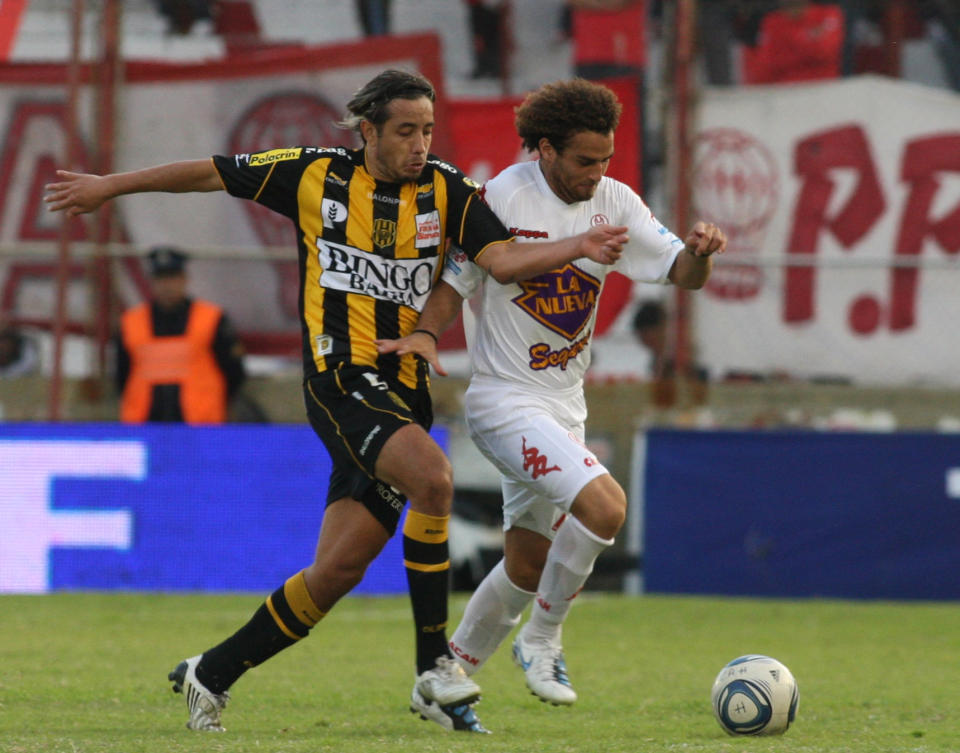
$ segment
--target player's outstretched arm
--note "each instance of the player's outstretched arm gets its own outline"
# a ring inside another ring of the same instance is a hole
[[[461,310],[463,299],[454,287],[440,279],[434,286],[417,323],[417,327],[411,334],[399,339],[379,339],[375,341],[379,353],[396,353],[400,355],[414,353],[424,358],[438,375],[447,377],[447,373],[440,363],[437,352],[437,339],[453,322]]]
[[[219,175],[210,159],[170,163],[129,172],[104,175],[77,173],[61,170],[57,171],[58,181],[46,184],[44,200],[48,205],[48,211],[62,211],[71,216],[94,211],[107,201],[121,195],[144,192],[206,192],[224,189]]]
[[[527,279],[558,268],[578,258],[589,258],[602,264],[609,265],[617,262],[628,239],[626,226],[597,225],[584,233],[557,241],[542,243],[527,243],[505,242],[490,244],[474,261],[482,267],[499,283],[506,284]]]
[[[679,287],[687,289],[698,289],[703,287],[712,272],[712,254],[724,252],[728,240],[724,234],[715,224],[698,221],[684,240],[685,248],[677,257],[668,276],[671,282]]]

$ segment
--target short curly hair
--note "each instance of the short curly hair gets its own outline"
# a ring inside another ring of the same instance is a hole
[[[574,134],[589,131],[606,134],[616,130],[622,110],[622,106],[613,91],[606,86],[580,78],[547,84],[529,94],[515,110],[515,125],[524,147],[530,151],[537,150],[541,139],[545,137],[558,152],[562,152]]]

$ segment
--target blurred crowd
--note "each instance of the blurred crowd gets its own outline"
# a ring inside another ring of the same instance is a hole
[[[837,77],[867,72],[895,74],[901,42],[924,39],[934,48],[948,85],[960,91],[960,3],[953,0],[697,0],[697,42],[707,83],[718,85],[755,84]],[[658,35],[678,6],[673,0],[565,0],[556,19],[544,16],[543,32],[571,41],[574,73],[593,78],[636,72],[647,64],[647,43]],[[215,33],[250,46],[275,43],[262,37],[255,0],[152,0],[172,35]],[[510,74],[514,16],[522,8],[512,0],[462,0],[472,54],[471,78],[499,78]],[[355,14],[360,32],[370,38],[395,32],[395,17],[403,8],[390,0],[354,0]]]

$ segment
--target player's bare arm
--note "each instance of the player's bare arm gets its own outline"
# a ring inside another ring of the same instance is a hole
[[[448,376],[438,360],[437,345],[438,337],[452,324],[461,310],[463,300],[459,293],[449,284],[441,280],[435,284],[419,318],[417,328],[408,336],[398,339],[381,339],[375,341],[379,353],[395,353],[402,355],[413,353],[422,356],[439,376]]]
[[[58,181],[46,184],[44,201],[49,204],[48,211],[63,211],[70,216],[94,211],[107,201],[121,195],[145,192],[209,192],[223,189],[223,185],[211,159],[174,162],[129,172],[104,175],[78,173],[62,170],[57,171]]]
[[[620,258],[623,246],[628,239],[626,226],[605,225],[598,225],[583,233],[562,240],[546,243],[528,243],[506,242],[491,244],[478,255],[475,262],[484,269],[499,283],[506,284],[530,278],[562,266],[578,258],[588,258],[605,265],[611,265]]]
[[[703,287],[710,275],[712,268],[712,254],[724,252],[728,240],[724,234],[715,224],[698,221],[684,240],[685,248],[677,257],[668,276],[671,282],[679,287],[687,289],[698,289]]]

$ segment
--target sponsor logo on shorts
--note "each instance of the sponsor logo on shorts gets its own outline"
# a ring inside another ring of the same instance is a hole
[[[393,489],[382,483],[378,482],[375,486],[376,493],[384,500],[389,503],[392,508],[398,512],[402,512],[405,503]]]
[[[548,461],[546,457],[540,453],[539,449],[535,447],[527,447],[526,441],[526,437],[522,435],[522,452],[524,460],[523,471],[530,471],[532,479],[536,479],[551,472],[558,471],[562,471],[559,465],[548,466]]]
[[[373,438],[383,429],[380,425],[376,425],[367,435],[364,439],[359,450],[359,455],[364,456],[365,455]]]
[[[291,149],[275,149],[249,155],[248,164],[251,166],[260,166],[267,165],[283,161],[298,159],[302,152],[302,148],[295,148]]]
[[[409,411],[410,409],[406,403],[395,391],[390,390],[387,391],[387,395],[394,404],[398,406],[402,410]]]

